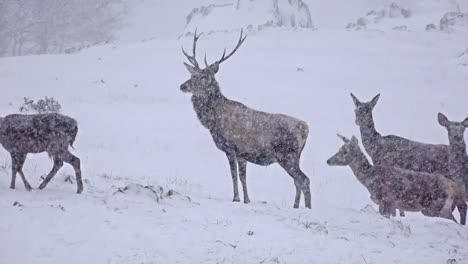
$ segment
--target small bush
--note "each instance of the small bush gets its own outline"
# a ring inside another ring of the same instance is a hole
[[[24,97],[24,101],[22,106],[19,109],[20,112],[23,113],[35,112],[39,114],[48,113],[58,113],[60,112],[62,107],[61,106],[59,102],[53,97],[47,97],[47,95],[44,99],[40,99],[36,102],[27,97]]]

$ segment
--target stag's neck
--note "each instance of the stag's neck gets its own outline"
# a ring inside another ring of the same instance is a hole
[[[376,146],[381,136],[377,131],[375,127],[375,124],[373,120],[373,116],[371,114],[366,118],[363,119],[360,125],[360,131],[363,144],[368,151],[372,152],[372,148]]]
[[[193,95],[192,100],[193,106],[198,118],[202,124],[204,126],[210,130],[215,129],[218,122],[219,116],[220,111],[222,111],[223,107],[228,100],[220,91],[218,82],[212,83],[212,88],[208,94],[202,95]]]
[[[373,167],[364,154],[359,148],[354,154],[354,158],[353,162],[349,165],[357,179],[363,184],[367,186],[367,184],[368,180],[372,178],[372,171],[371,171]]]

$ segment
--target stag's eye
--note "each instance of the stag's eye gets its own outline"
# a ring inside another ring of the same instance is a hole
[[[208,78],[206,77],[202,77],[201,76],[200,81],[202,84],[206,84],[208,80]]]

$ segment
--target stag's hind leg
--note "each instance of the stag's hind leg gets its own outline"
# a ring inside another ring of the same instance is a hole
[[[72,154],[67,150],[64,152],[59,154],[58,157],[60,159],[67,163],[69,163],[74,169],[76,177],[77,185],[77,192],[78,194],[82,193],[83,189],[82,175],[81,172],[81,164],[80,159]]]
[[[56,156],[53,157],[54,161],[54,164],[52,169],[48,175],[44,179],[42,183],[40,184],[39,189],[43,190],[52,179],[60,169],[63,165],[63,161],[61,160]]]
[[[302,171],[299,166],[299,160],[292,158],[285,161],[280,160],[279,163],[281,167],[285,169],[288,174],[293,178],[296,188],[296,193],[294,205],[294,208],[298,208],[300,203],[301,191],[304,195],[305,207],[311,209],[311,201],[310,182],[309,178]]]
[[[27,154],[19,153],[11,153],[12,165],[12,177],[10,187],[11,189],[15,189],[16,175],[18,172],[24,184],[26,190],[30,191],[32,189],[31,186],[27,180],[22,170],[22,168],[26,159]]]

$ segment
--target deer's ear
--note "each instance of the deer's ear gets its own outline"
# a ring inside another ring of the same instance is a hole
[[[188,64],[184,62],[184,64],[187,69],[192,75],[198,72],[198,69],[195,67]]]
[[[449,121],[447,117],[441,113],[438,113],[438,121],[441,126],[446,127],[449,125]]]
[[[219,68],[219,64],[220,63],[216,62],[207,67],[208,71],[214,74],[216,74],[218,72]]]
[[[462,123],[465,127],[468,127],[468,116]]]
[[[370,104],[372,108],[374,108],[378,101],[380,96],[380,94],[378,94],[371,100]]]
[[[349,139],[348,139],[345,137],[339,134],[337,134],[338,137],[344,141],[344,143],[349,143]]]
[[[353,93],[351,93],[351,96],[354,103],[356,107],[360,105],[361,103]]]

